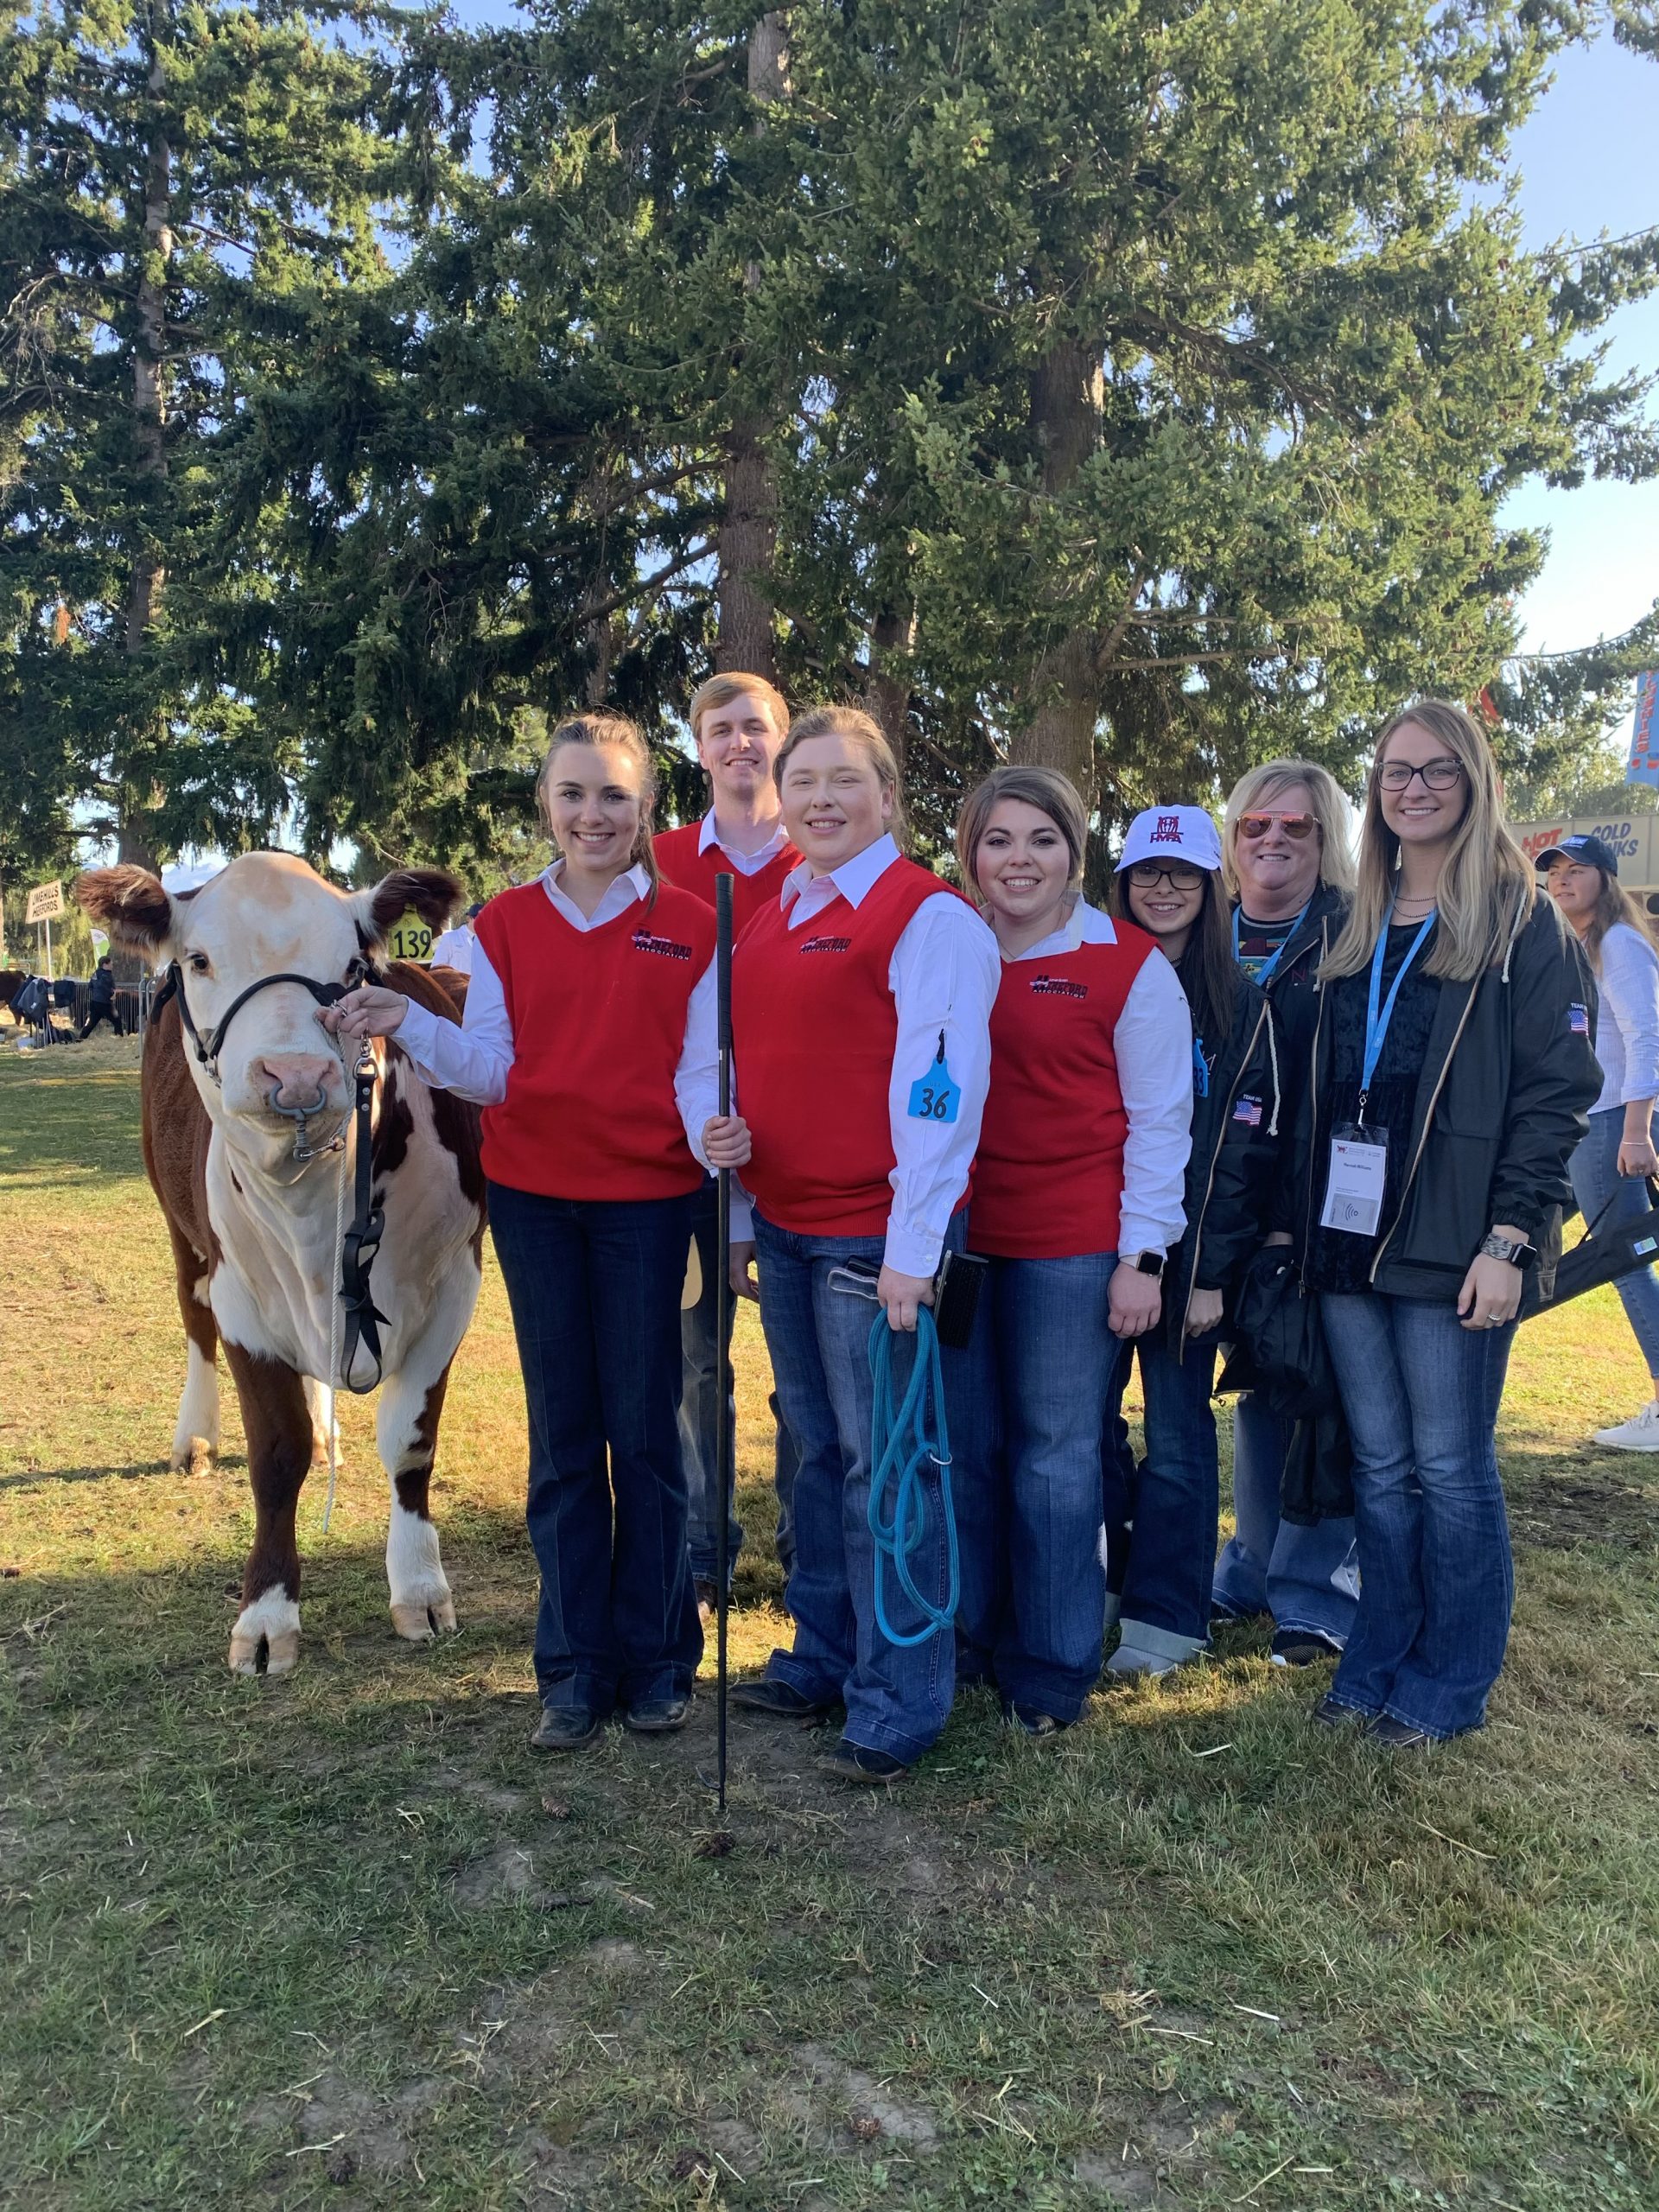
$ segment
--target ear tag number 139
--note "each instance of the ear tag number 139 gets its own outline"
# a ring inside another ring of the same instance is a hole
[[[950,1071],[945,1058],[944,1031],[940,1032],[937,1057],[925,1075],[912,1084],[909,1096],[908,1117],[950,1125],[957,1121],[961,1096],[960,1090]]]

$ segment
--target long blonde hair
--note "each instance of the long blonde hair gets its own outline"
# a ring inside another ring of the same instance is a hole
[[[640,766],[640,812],[639,826],[630,851],[629,864],[643,867],[651,882],[647,906],[654,906],[661,882],[653,842],[658,780],[650,747],[634,722],[621,715],[602,712],[585,712],[564,716],[555,726],[537,780],[537,793],[545,827],[552,836],[551,818],[546,798],[546,782],[556,755],[566,744],[613,747],[632,757]]]
[[[1348,922],[1318,971],[1321,982],[1359,972],[1370,962],[1393,904],[1401,843],[1382,816],[1380,775],[1390,739],[1401,728],[1414,723],[1437,739],[1460,764],[1467,790],[1466,807],[1446,854],[1437,888],[1438,925],[1423,972],[1445,980],[1471,981],[1503,953],[1533,910],[1538,895],[1534,868],[1504,823],[1495,763],[1487,737],[1463,709],[1451,702],[1424,699],[1395,713],[1379,736],[1368,781],[1360,833],[1357,887]]]
[[[903,809],[897,760],[891,745],[878,722],[868,713],[853,706],[834,705],[809,709],[795,717],[773,765],[773,780],[781,796],[786,764],[798,746],[810,739],[836,734],[850,739],[866,753],[882,787],[891,794],[893,807],[887,829],[902,853],[906,849],[907,829]]]
[[[963,887],[978,903],[984,903],[976,876],[976,855],[995,806],[1003,800],[1023,802],[1047,816],[1064,838],[1069,855],[1069,887],[1074,890],[1081,887],[1088,839],[1087,813],[1077,789],[1061,771],[1043,766],[1014,764],[995,767],[964,799],[958,815],[955,833],[956,850]]]
[[[1351,897],[1355,887],[1355,867],[1350,846],[1347,803],[1338,784],[1327,770],[1315,763],[1294,758],[1279,758],[1260,765],[1241,778],[1228,798],[1223,825],[1223,874],[1229,899],[1238,901],[1242,888],[1236,864],[1240,817],[1262,810],[1297,785],[1306,788],[1320,835],[1320,881]]]

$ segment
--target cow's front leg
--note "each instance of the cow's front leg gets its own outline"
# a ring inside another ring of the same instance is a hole
[[[238,1388],[247,1444],[256,1518],[254,1539],[245,1569],[242,1608],[232,1634],[228,1663],[238,1673],[253,1674],[262,1670],[274,1675],[289,1672],[298,1658],[300,1566],[296,1535],[296,1504],[310,1462],[313,1427],[301,1376],[285,1364],[226,1341],[225,1352]]]
[[[188,1344],[188,1369],[168,1464],[173,1470],[198,1476],[212,1468],[220,1446],[220,1422],[216,1356],[218,1329],[209,1300],[209,1272],[207,1261],[195,1253],[182,1232],[169,1222],[169,1231],[175,1262],[177,1294]]]
[[[389,1377],[382,1388],[378,1420],[378,1448],[391,1481],[391,1493],[386,1559],[392,1621],[398,1635],[411,1641],[425,1641],[440,1632],[454,1632],[458,1625],[454,1605],[442,1563],[437,1533],[430,1517],[429,1492],[439,1422],[449,1372],[448,1362],[434,1380],[423,1376],[416,1362]]]
[[[315,1469],[326,1470],[329,1460],[329,1433],[334,1408],[334,1393],[329,1387],[310,1376],[303,1378],[303,1388],[312,1428],[311,1465]],[[344,1466],[344,1457],[336,1446],[335,1462],[337,1470]]]

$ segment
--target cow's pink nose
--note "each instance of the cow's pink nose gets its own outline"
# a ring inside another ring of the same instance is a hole
[[[311,1107],[327,1096],[328,1078],[339,1067],[338,1060],[317,1055],[288,1054],[263,1057],[254,1065],[257,1086],[273,1104],[289,1108]]]

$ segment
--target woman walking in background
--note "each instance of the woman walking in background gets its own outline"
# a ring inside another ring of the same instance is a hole
[[[1285,758],[1247,772],[1230,796],[1223,827],[1224,874],[1234,899],[1230,946],[1244,975],[1268,994],[1277,1027],[1290,1120],[1309,1059],[1317,1014],[1316,971],[1344,924],[1354,882],[1345,798],[1328,772],[1311,762]],[[1251,1392],[1235,1401],[1233,1484],[1235,1530],[1217,1562],[1212,1603],[1217,1617],[1233,1619],[1268,1612],[1273,1620],[1272,1655],[1276,1663],[1297,1666],[1338,1654],[1352,1624],[1357,1588],[1353,1521],[1348,1515],[1304,1526],[1281,1518],[1281,1491],[1292,1425]]]
[[[996,769],[964,802],[956,833],[961,871],[991,921],[1003,964],[991,1023],[991,1078],[976,1167],[970,1224],[973,1246],[995,1263],[979,1322],[983,1378],[969,1419],[989,1440],[971,1455],[982,1477],[956,1492],[963,1566],[958,1638],[967,1666],[995,1680],[1009,1719],[1029,1736],[1046,1736],[1076,1720],[1100,1672],[1106,1577],[1100,1553],[1102,1431],[1122,1344],[1157,1327],[1166,1255],[1179,1236],[1192,1090],[1191,1029],[1178,980],[1150,937],[1090,907],[1082,896],[1087,813],[1072,784],[1051,768]],[[1206,1587],[1215,1536],[1213,1503],[1203,1573]]]
[[[1591,1046],[1595,990],[1583,958],[1504,823],[1490,744],[1462,708],[1427,700],[1404,710],[1383,730],[1366,790],[1357,893],[1348,924],[1320,968],[1320,1011],[1297,1131],[1297,1246],[1306,1285],[1315,1292],[1353,1446],[1360,1592],[1354,1626],[1317,1718],[1332,1725],[1363,1717],[1373,1738],[1402,1748],[1478,1727],[1506,1649],[1514,1578],[1494,1433],[1526,1268],[1554,1265],[1570,1159],[1602,1082]]]
[[[1604,1080],[1591,1111],[1587,1132],[1568,1166],[1574,1195],[1585,1220],[1614,1229],[1652,1213],[1647,1180],[1659,1173],[1653,1137],[1654,1106],[1659,1090],[1659,958],[1643,914],[1618,880],[1617,856],[1601,838],[1578,835],[1537,855],[1535,866],[1545,873],[1548,893],[1582,945],[1598,981],[1600,1007],[1594,1044]],[[1616,1284],[1650,1379],[1650,1399],[1634,1417],[1594,1433],[1599,1445],[1625,1450],[1659,1451],[1659,1279],[1649,1267],[1623,1275]]]
[[[1231,1290],[1267,1233],[1270,1179],[1276,1166],[1281,1109],[1280,1063],[1267,996],[1234,962],[1228,912],[1220,884],[1221,848],[1212,820],[1201,808],[1148,809],[1130,823],[1113,887],[1113,911],[1148,931],[1175,969],[1192,1014],[1192,1147],[1185,1179],[1185,1231],[1166,1265],[1164,1311],[1158,1326],[1137,1339],[1145,1403],[1146,1455],[1128,1497],[1108,1503],[1107,1529],[1129,1524],[1120,1602],[1121,1640],[1108,1669],[1116,1677],[1164,1675],[1207,1647],[1218,1512],[1217,1445],[1211,1396],[1217,1351]],[[1127,1351],[1116,1381],[1111,1412],[1115,1419],[1129,1361]]]
[[[747,1148],[730,1126],[711,1118],[717,1098],[713,913],[702,901],[658,881],[650,836],[655,781],[648,749],[632,722],[594,713],[566,718],[554,730],[538,791],[560,857],[535,881],[495,897],[480,911],[463,1027],[443,1022],[389,988],[366,986],[340,1001],[337,1027],[346,1035],[395,1035],[426,1080],[481,1103],[490,1225],[512,1308],[526,1393],[531,1448],[526,1518],[542,1575],[534,1656],[543,1713],[530,1743],[537,1751],[576,1751],[592,1743],[614,1708],[635,1732],[662,1732],[683,1726],[702,1646],[686,1546],[687,1498],[677,1422],[680,1382],[679,1297],[690,1240],[691,1202],[709,1165],[739,1166]]]

